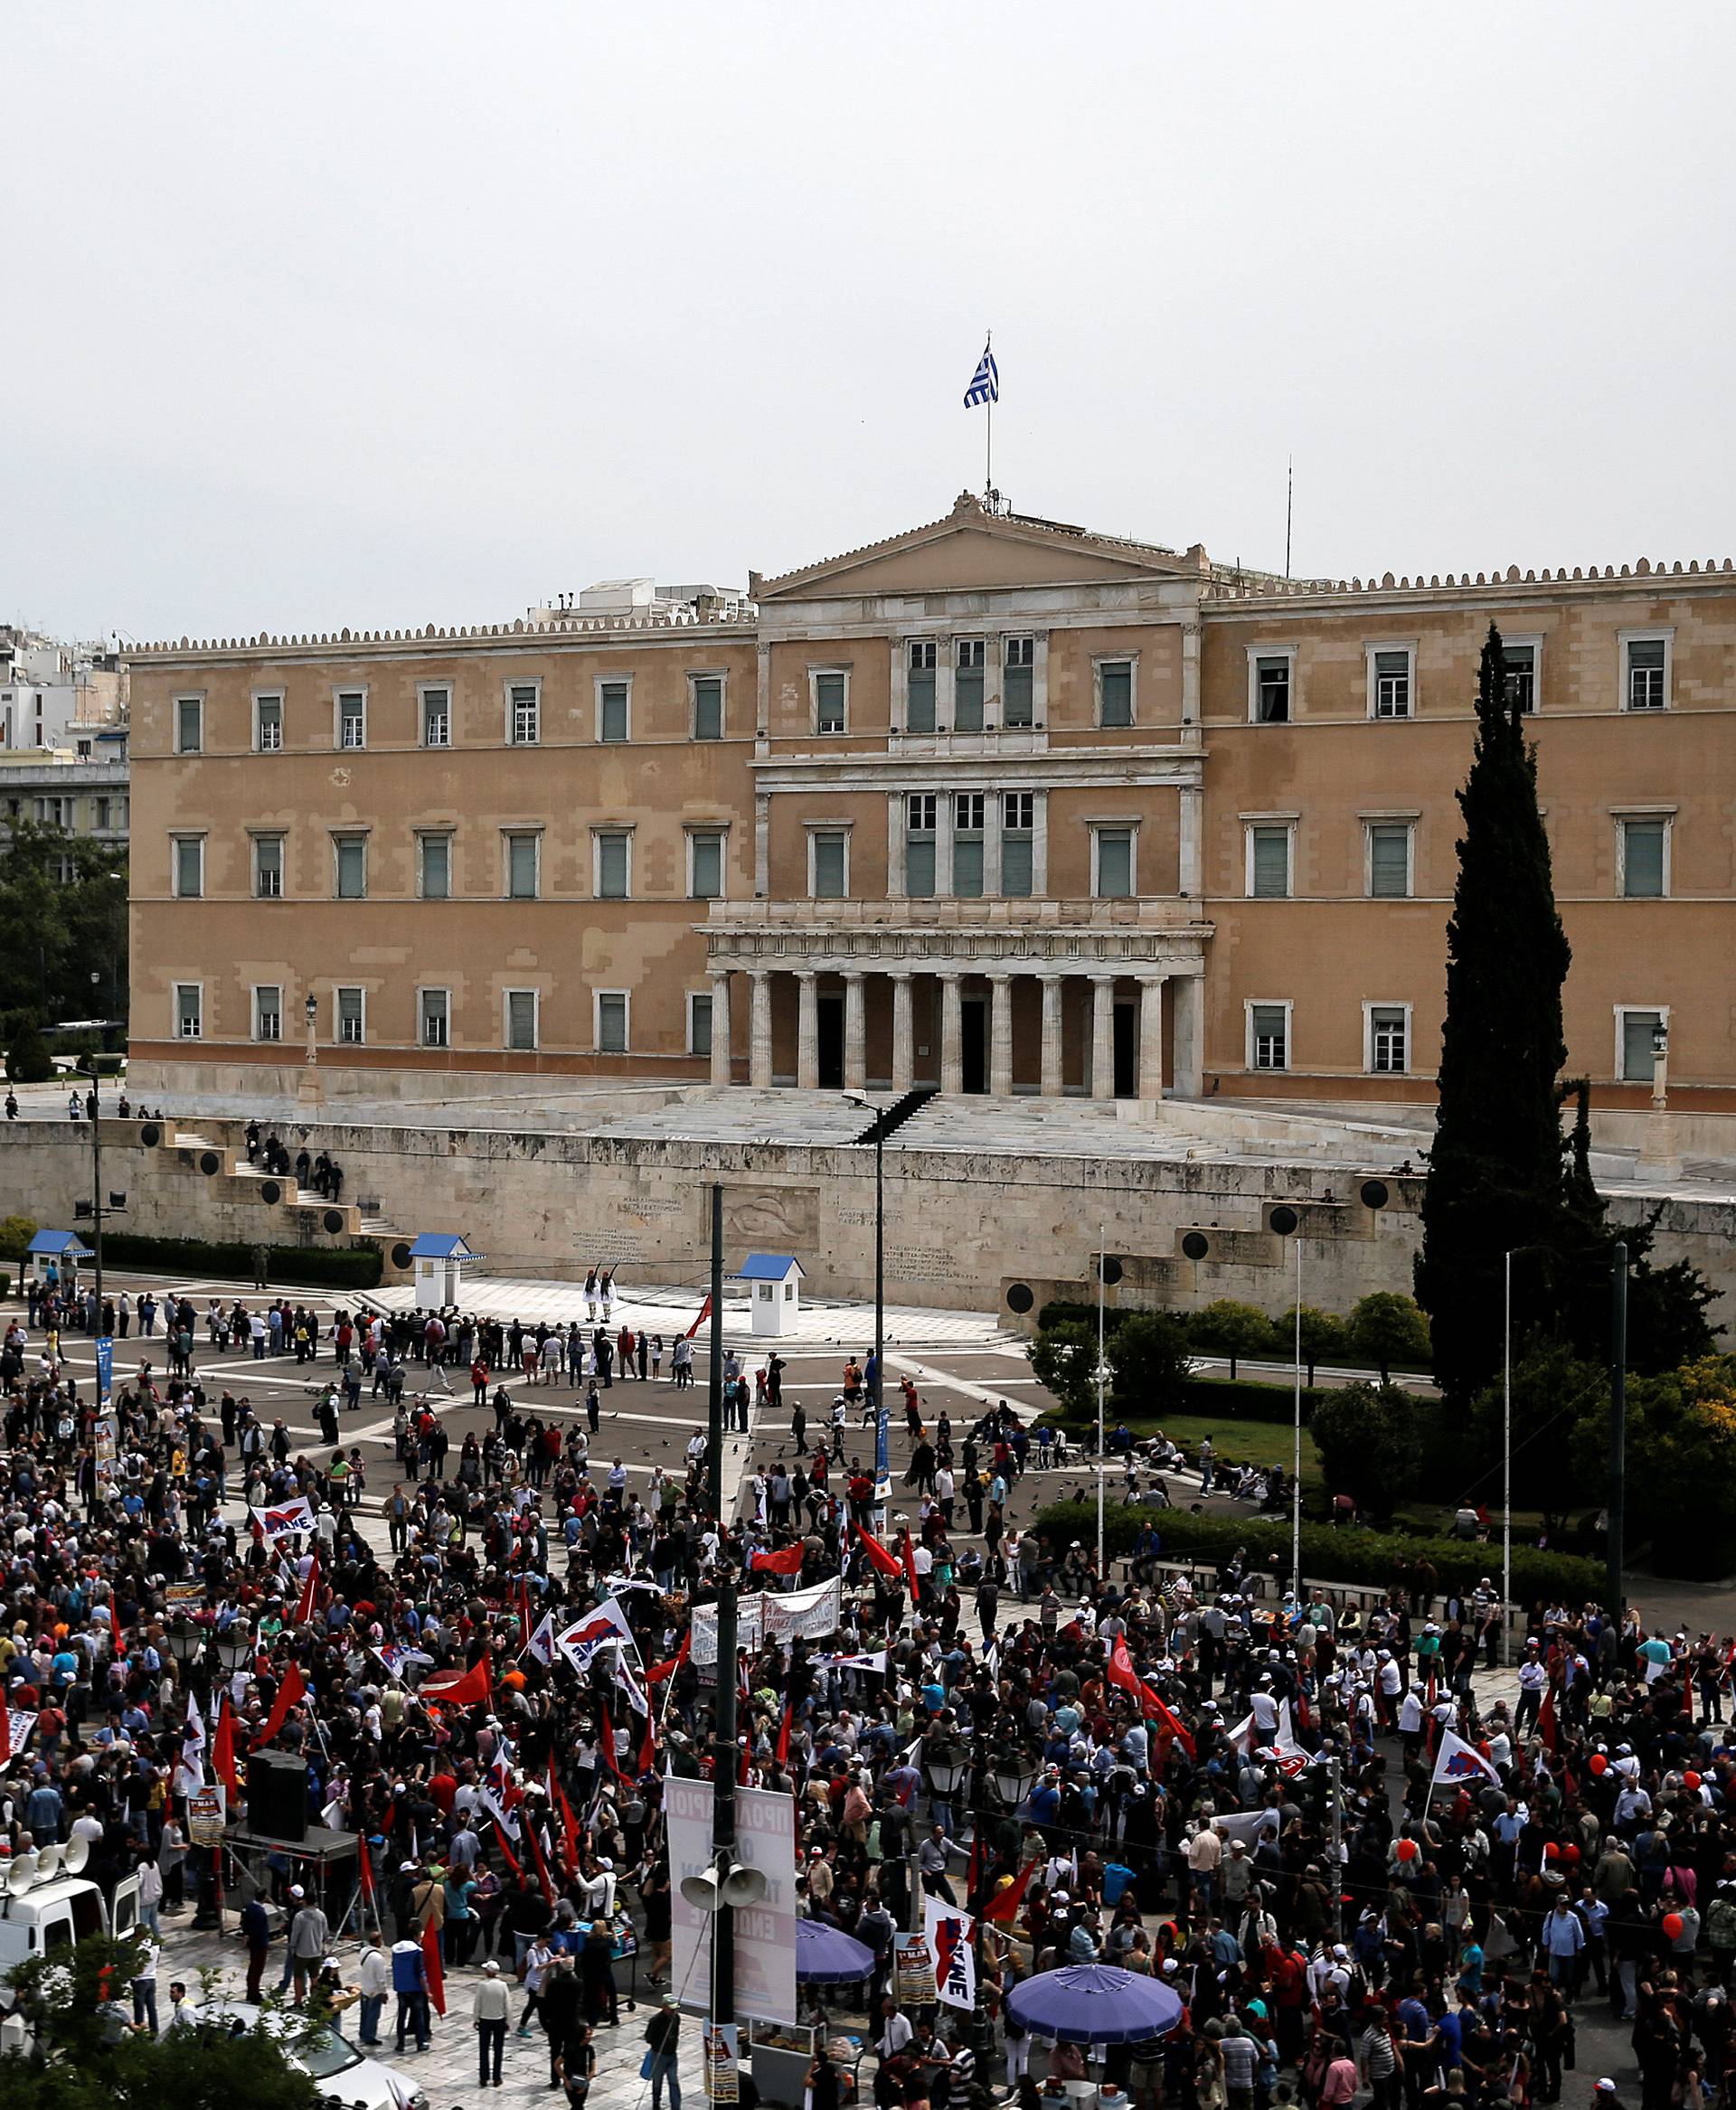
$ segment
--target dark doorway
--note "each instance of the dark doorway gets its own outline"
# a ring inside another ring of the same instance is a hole
[[[1137,1005],[1117,1003],[1113,1010],[1113,1090],[1116,1097],[1133,1097],[1137,1096]]]
[[[988,1089],[986,1074],[987,1003],[981,998],[967,998],[962,1003],[961,1041],[963,1090],[967,1093],[983,1094]]]
[[[844,1080],[844,1000],[842,994],[822,994],[817,997],[817,1075],[819,1088],[823,1089],[843,1089]]]

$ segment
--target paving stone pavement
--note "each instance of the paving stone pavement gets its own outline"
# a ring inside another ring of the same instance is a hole
[[[422,2089],[432,2110],[472,2110],[479,2103],[521,2106],[564,2100],[549,2087],[547,2041],[537,2024],[527,2039],[516,2034],[516,2018],[524,2004],[523,1991],[513,1984],[513,2021],[506,2041],[500,2089],[477,2087],[476,2037],[470,2018],[473,1993],[484,1973],[474,1967],[447,1973],[447,2016],[434,2016],[429,2052],[408,2049],[401,2061],[394,2051],[395,2002],[389,1996],[382,2020],[382,2049],[375,2056],[401,2075],[408,2090]],[[649,2110],[650,2083],[640,2077],[645,2028],[657,2006],[657,1995],[640,1981],[637,2009],[627,2005],[625,1969],[617,1971],[622,1990],[618,2027],[601,2026],[594,2034],[598,2068],[589,2102],[599,2110]],[[182,1977],[193,1987],[198,1972],[212,1968],[220,1972],[219,1995],[240,2000],[245,1989],[245,1959],[230,1914],[228,1937],[193,1931],[185,1921],[165,1920],[159,1982],[165,1992],[172,1978]],[[684,2015],[678,2061],[683,2109],[703,2110],[699,2018]],[[346,1985],[354,1983],[361,1945],[347,1937],[335,1946]],[[265,1984],[271,1988],[281,1961],[275,1945]],[[354,2040],[354,2009],[341,2020],[344,2035]]]

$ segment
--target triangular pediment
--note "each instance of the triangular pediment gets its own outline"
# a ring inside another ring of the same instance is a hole
[[[997,590],[1051,584],[1090,584],[1196,575],[1205,568],[1203,550],[1177,552],[1024,516],[988,512],[974,495],[966,494],[945,519],[771,579],[752,575],[749,590],[760,604],[824,598]]]

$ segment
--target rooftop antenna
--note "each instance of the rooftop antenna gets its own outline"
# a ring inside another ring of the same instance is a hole
[[[1287,458],[1287,512],[1285,575],[1288,581],[1291,576],[1291,541],[1293,502],[1293,455]]]

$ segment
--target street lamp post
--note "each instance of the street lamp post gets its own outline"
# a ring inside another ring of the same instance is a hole
[[[883,1534],[886,1525],[886,1508],[890,1499],[890,1471],[887,1418],[883,1382],[884,1337],[884,1202],[883,1169],[884,1111],[864,1093],[851,1091],[844,1094],[846,1101],[874,1114],[872,1135],[874,1156],[874,1326],[873,1372],[869,1392],[875,1424],[875,1496],[878,1531]]]
[[[304,1011],[306,1024],[306,1050],[303,1068],[297,1081],[297,1097],[305,1101],[317,1099],[319,1089],[317,1066],[316,1027],[318,1010],[318,1000],[310,989],[305,999]]]
[[[1271,1210],[1269,1219],[1269,1228],[1279,1236],[1295,1238],[1296,1273],[1296,1299],[1294,1341],[1294,1378],[1293,1399],[1294,1432],[1292,1502],[1292,1564],[1291,1585],[1300,1601],[1302,1595],[1301,1551],[1302,1372],[1302,1317],[1303,1299],[1301,1221],[1298,1211],[1286,1204]]]
[[[1656,1179],[1680,1178],[1683,1162],[1675,1149],[1667,1110],[1668,1026],[1661,1014],[1651,1031],[1652,1079],[1650,1109],[1646,1117],[1637,1171]]]

